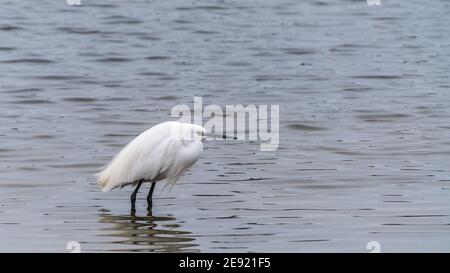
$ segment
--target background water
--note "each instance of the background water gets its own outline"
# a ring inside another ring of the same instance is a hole
[[[450,71],[449,5],[448,1],[385,1],[384,6],[368,6],[365,0],[279,1],[104,1],[82,0],[82,7],[70,7],[63,1],[2,1],[0,11],[0,251],[64,252],[68,241],[80,241],[82,251],[244,251],[297,252],[310,251],[345,252],[350,251],[367,252],[366,243],[376,239],[384,251],[450,251],[450,101],[448,76]],[[162,185],[157,186],[152,217],[146,215],[145,196],[148,186],[139,195],[136,218],[129,215],[129,198],[132,188],[103,194],[96,185],[93,174],[137,134],[155,124],[170,119],[170,109],[177,104],[192,104],[194,95],[203,96],[204,104],[280,104],[280,148],[274,152],[260,152],[258,142],[241,141],[206,143],[204,154],[191,171],[169,192],[161,192]]]

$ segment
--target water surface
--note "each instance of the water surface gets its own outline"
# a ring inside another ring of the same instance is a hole
[[[64,252],[68,241],[79,241],[83,251],[294,252],[366,252],[366,242],[377,240],[385,252],[450,251],[450,107],[449,3],[445,1],[386,1],[383,7],[368,6],[365,1],[143,1],[98,3],[82,0],[82,7],[69,7],[62,1],[1,1],[0,18],[0,251]],[[140,132],[169,118],[171,108],[178,104],[192,104],[194,96],[202,96],[205,104],[280,104],[280,148],[274,152],[260,152],[258,142],[241,141],[206,143],[204,154],[191,171],[169,192],[156,188],[153,212],[147,216],[144,188],[139,197],[136,216],[129,215],[129,198],[132,188],[103,194],[95,184],[94,173],[111,159],[118,150]]]

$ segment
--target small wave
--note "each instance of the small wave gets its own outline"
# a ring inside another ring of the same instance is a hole
[[[288,128],[297,130],[310,131],[318,131],[327,130],[327,128],[315,126],[307,125],[298,123],[296,124],[290,124],[286,126]]]
[[[12,64],[17,63],[34,64],[47,64],[54,63],[54,61],[47,59],[31,58],[27,58],[25,59],[16,59],[1,61],[3,63],[8,63]]]

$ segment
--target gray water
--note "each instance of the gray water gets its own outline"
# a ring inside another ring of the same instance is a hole
[[[367,252],[366,243],[377,240],[383,252],[450,251],[450,86],[448,78],[450,72],[449,3],[445,1],[384,1],[384,6],[368,6],[364,0],[280,1],[103,1],[83,0],[80,7],[68,7],[64,1],[0,1],[0,251],[66,252],[67,241],[78,241],[83,252],[95,251],[278,252]],[[147,215],[144,188],[139,196],[136,217],[129,214],[131,188],[104,193],[96,186],[94,174],[134,137],[151,126],[170,119],[170,110],[177,104],[192,104],[194,96],[202,96],[205,104],[280,104],[280,148],[274,152],[261,152],[256,141],[206,142],[203,156],[171,191],[161,191],[163,185],[157,185],[152,215]]]

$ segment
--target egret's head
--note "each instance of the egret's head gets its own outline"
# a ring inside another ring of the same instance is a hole
[[[185,123],[184,125],[183,123],[183,131],[182,136],[183,134],[183,139],[188,140],[199,140],[201,141],[205,139],[206,131],[202,126],[194,124],[189,124]]]
[[[193,135],[194,135],[193,138],[197,140],[201,140],[201,141],[205,140],[206,132],[205,128],[201,126],[193,124],[193,129],[192,127]]]

